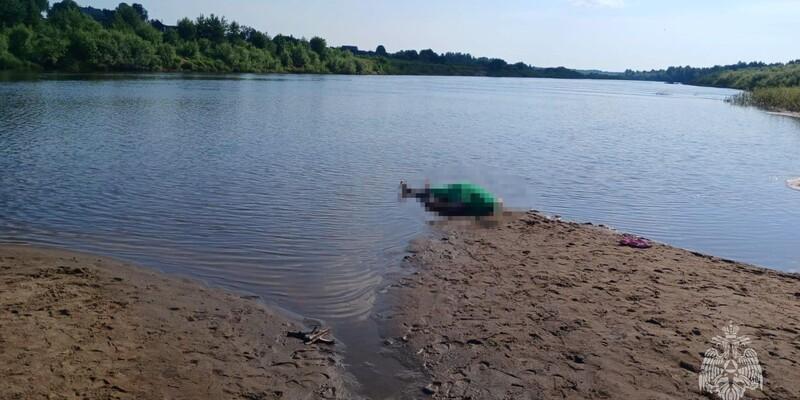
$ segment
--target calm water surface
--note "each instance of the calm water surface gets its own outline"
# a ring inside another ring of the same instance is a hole
[[[397,184],[403,177],[413,182],[467,179],[484,184],[512,206],[537,209],[576,220],[603,223],[668,243],[783,270],[799,270],[800,193],[786,188],[785,179],[800,176],[800,122],[724,103],[731,90],[643,82],[435,77],[271,76],[190,77],[157,75],[95,80],[0,81],[0,242],[47,244],[96,252],[203,279],[211,284],[254,294],[302,316],[324,319],[352,332],[370,315],[383,275],[397,266],[409,239],[424,231],[426,216],[417,204],[397,202]]]

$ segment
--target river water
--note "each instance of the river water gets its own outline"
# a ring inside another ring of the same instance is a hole
[[[724,103],[736,91],[648,82],[459,77],[375,77],[271,75],[116,75],[96,77],[51,76],[0,82],[0,242],[52,245],[109,255],[168,272],[191,276],[217,286],[252,294],[293,313],[338,326],[352,363],[361,364],[376,348],[361,343],[380,343],[374,325],[368,322],[385,275],[397,269],[409,240],[426,230],[427,216],[415,202],[398,202],[397,185],[402,178],[414,183],[468,180],[482,184],[516,208],[533,208],[574,220],[601,223],[678,246],[783,270],[800,270],[800,192],[789,190],[784,181],[800,175],[800,121]],[[380,383],[394,367],[387,361],[388,368],[356,373]]]

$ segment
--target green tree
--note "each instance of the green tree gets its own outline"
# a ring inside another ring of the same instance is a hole
[[[291,51],[291,65],[296,68],[301,69],[305,67],[305,66],[309,64],[310,60],[309,56],[305,50],[302,46],[294,46]]]
[[[156,53],[159,58],[159,62],[162,68],[169,70],[172,70],[177,68],[179,64],[179,59],[176,52],[175,48],[170,44],[166,43],[161,43],[157,48]]]
[[[126,3],[120,3],[114,13],[114,18],[112,24],[113,27],[117,29],[128,29],[135,30],[141,26],[144,23],[139,12],[131,6]]]
[[[177,31],[180,38],[186,41],[191,41],[196,39],[197,35],[197,27],[194,22],[187,18],[183,18],[178,21],[177,27]]]
[[[383,68],[377,63],[387,63],[385,59],[377,61],[329,48],[324,38],[314,37],[309,41],[281,35],[271,39],[266,33],[228,21],[215,15],[201,16],[194,20],[186,18],[179,20],[176,27],[164,26],[159,20],[151,20],[146,9],[140,4],[120,3],[114,10],[82,9],[72,0],[57,1],[48,9],[46,18],[41,18],[41,12],[47,8],[47,0],[0,0],[0,69],[41,69],[83,72],[98,71],[139,71],[182,70],[220,72],[301,72],[324,73],[335,71],[346,73],[372,73]]]
[[[226,34],[226,39],[231,42],[235,43],[244,41],[244,35],[242,29],[240,25],[234,21],[228,24]]]
[[[60,65],[67,69],[72,71],[81,69],[81,65],[87,67],[92,66],[92,70],[99,60],[107,59],[116,49],[115,45],[109,45],[101,47],[106,51],[99,52],[100,45],[98,44],[106,35],[95,36],[86,31],[81,30],[77,30],[69,34],[69,44],[66,55],[61,61]]]
[[[8,52],[8,41],[7,39],[0,30],[0,69],[12,70],[22,68],[22,64],[21,61]]]
[[[267,47],[269,40],[267,35],[252,28],[246,28],[244,31],[245,37],[248,42],[257,48],[262,49],[268,48]]]
[[[147,12],[140,4],[135,4],[131,6],[125,3],[121,3],[114,12],[113,20],[111,26],[116,29],[135,32],[140,37],[152,43],[158,43],[162,41],[162,33],[157,30],[150,24],[146,22]]]
[[[184,57],[189,58],[194,58],[198,56],[200,52],[200,50],[197,42],[193,41],[189,41],[180,44],[177,49],[177,54]]]
[[[310,48],[322,58],[326,55],[328,48],[326,41],[322,38],[318,37],[314,37],[309,41]]]
[[[144,7],[140,4],[136,3],[132,4],[132,9],[138,14],[139,18],[143,21],[148,21],[148,13]]]
[[[0,3],[0,23],[4,26],[12,26],[24,22],[24,17],[25,13],[24,4],[22,1],[12,0],[2,0]]]
[[[41,19],[41,13],[48,9],[48,0],[0,0],[0,26],[11,26],[22,23],[29,25],[37,24]]]
[[[507,66],[507,62],[501,59],[491,59],[488,64],[488,68],[490,71],[495,72],[499,71],[503,69]]]
[[[180,39],[177,29],[172,27],[167,27],[163,34],[163,41],[172,45],[176,45]]]
[[[0,55],[4,54],[8,52],[8,41],[6,37],[3,33],[4,32],[0,31]]]
[[[60,31],[49,25],[47,25],[37,32],[34,43],[34,60],[46,69],[53,69],[58,67],[61,61],[65,56],[68,50],[69,43],[69,39],[63,35]]]
[[[424,49],[426,50],[421,50],[419,53],[419,59],[425,62],[435,62],[439,61],[439,55],[431,49]]]
[[[197,28],[197,36],[200,38],[204,38],[216,43],[220,43],[224,40],[228,25],[224,17],[222,18],[218,17],[212,14],[208,17],[202,16],[198,17],[196,22]]]
[[[30,28],[23,25],[17,25],[10,30],[8,36],[8,48],[11,53],[21,60],[25,60],[30,56],[33,51],[33,47],[32,43],[33,33]]]
[[[47,22],[51,25],[60,30],[66,32],[72,32],[78,30],[87,30],[98,31],[103,27],[90,17],[81,12],[77,4],[71,0],[64,0],[54,4],[48,11]]]
[[[292,54],[291,56],[290,51],[287,47],[283,47],[278,50],[278,56],[281,64],[283,68],[287,70],[291,68],[293,64],[292,63]]]

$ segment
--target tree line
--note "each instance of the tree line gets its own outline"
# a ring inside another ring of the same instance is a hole
[[[736,64],[699,68],[689,66],[681,67],[670,67],[666,69],[645,71],[639,71],[627,70],[621,75],[623,79],[661,81],[706,86],[725,87],[746,90],[752,90],[758,88],[800,86],[800,59],[784,63],[776,63],[768,64],[761,62],[740,62]]]
[[[499,58],[475,57],[468,53],[448,52],[440,54],[430,49],[420,50],[403,50],[393,53],[387,53],[383,46],[379,46],[374,52],[355,52],[358,54],[367,57],[386,59],[385,68],[387,73],[409,75],[454,75],[477,76],[512,77],[533,77],[566,78],[576,79],[591,78],[589,75],[564,67],[546,68],[536,67],[520,62],[510,64]]]
[[[194,19],[183,18],[171,26],[152,18],[142,5],[122,3],[114,10],[81,7],[72,0],[63,0],[50,5],[47,0],[1,0],[0,5],[0,70],[88,72],[123,71],[268,72],[364,74],[460,75],[571,78],[588,78],[586,74],[566,68],[540,68],[521,63],[510,64],[499,58],[474,57],[466,53],[437,53],[432,50],[404,50],[389,54],[383,46],[378,46],[375,51],[361,51],[351,46],[329,47],[324,38],[314,37],[309,40],[282,35],[271,37],[266,33],[216,15],[200,16]]]
[[[740,63],[729,65],[705,68],[681,67],[671,67],[664,70],[640,71],[626,71],[623,75],[624,79],[637,79],[663,81],[705,86],[724,87],[744,90],[745,92],[733,98],[732,103],[743,105],[752,105],[778,111],[800,112],[800,59],[784,63],[776,63],[768,64],[761,62]]]
[[[183,18],[172,27],[150,18],[143,5],[122,3],[115,10],[102,10],[89,7],[83,8],[72,0],[65,0],[49,5],[47,0],[1,0],[0,5],[0,70],[89,72],[108,71],[190,71],[213,72],[286,72],[364,74],[381,73],[381,64],[376,60],[356,56],[349,52],[329,47],[323,38],[315,37],[309,40],[280,35],[271,37],[265,33],[212,14],[194,19]]]
[[[113,10],[80,7],[74,0],[62,0],[50,5],[47,0],[0,0],[0,70],[87,72],[122,71],[267,72],[365,74],[442,75],[648,80],[698,85],[736,88],[753,92],[749,98],[759,99],[758,104],[775,104],[774,108],[798,104],[798,91],[782,89],[800,86],[800,60],[770,64],[755,62],[700,68],[688,66],[676,66],[658,70],[642,71],[627,70],[622,73],[572,70],[564,67],[542,68],[520,62],[511,64],[500,58],[475,57],[470,54],[455,52],[437,53],[431,49],[388,52],[383,45],[372,51],[363,51],[353,46],[329,47],[324,38],[314,37],[309,40],[283,35],[270,36],[266,33],[213,14],[192,19],[182,18],[172,26],[152,18],[141,4],[122,3]]]

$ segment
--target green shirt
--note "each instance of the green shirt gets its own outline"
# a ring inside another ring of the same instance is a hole
[[[495,197],[485,189],[477,185],[466,183],[456,183],[438,187],[431,188],[431,193],[437,201],[449,203],[459,203],[464,205],[469,210],[469,214],[479,216],[488,215],[493,213],[497,204]]]

